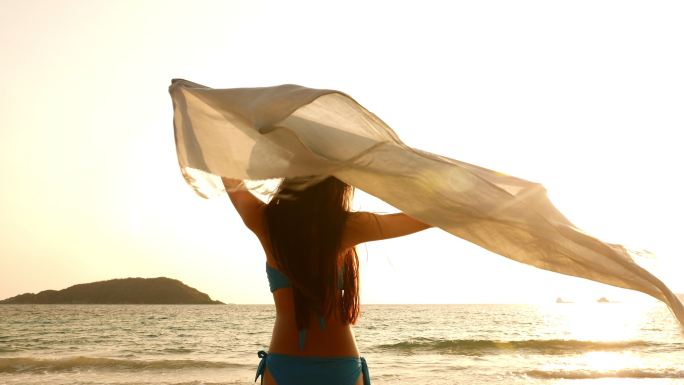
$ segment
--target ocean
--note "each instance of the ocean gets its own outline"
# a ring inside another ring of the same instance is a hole
[[[594,303],[590,304],[507,305],[365,305],[354,329],[361,354],[368,360],[372,384],[489,384],[684,384],[684,339],[674,319],[663,304]],[[258,350],[267,349],[274,320],[274,306],[265,305],[0,305],[0,384],[254,384]]]

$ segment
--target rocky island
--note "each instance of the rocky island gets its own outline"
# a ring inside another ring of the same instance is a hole
[[[37,294],[27,293],[19,295],[0,301],[0,304],[223,304],[219,301],[214,301],[206,294],[186,285],[178,280],[162,277],[157,278],[134,278],[116,279],[75,285],[62,290],[48,290],[42,291]]]

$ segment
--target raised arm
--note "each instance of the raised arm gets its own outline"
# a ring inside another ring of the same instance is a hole
[[[398,237],[410,234],[432,227],[432,226],[411,217],[404,213],[384,214],[376,214],[368,212],[352,212],[348,220],[343,237],[343,245],[347,247],[366,242]]]
[[[264,209],[266,205],[249,191],[245,190],[228,191],[231,189],[239,185],[242,181],[235,179],[221,178],[226,189],[230,199],[235,208],[241,217],[245,225],[256,234],[259,235],[263,230],[264,225],[263,216]]]

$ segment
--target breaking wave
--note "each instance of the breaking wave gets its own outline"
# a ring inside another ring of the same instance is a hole
[[[402,351],[424,351],[459,354],[474,354],[480,352],[496,354],[522,350],[540,354],[566,354],[579,352],[652,348],[661,344],[644,341],[594,341],[572,340],[528,340],[512,341],[478,340],[463,339],[459,340],[447,340],[424,338],[420,338],[391,344],[376,345],[375,349]]]
[[[684,378],[684,371],[672,369],[623,369],[619,370],[603,371],[581,370],[561,370],[551,371],[533,370],[524,373],[531,377],[543,379],[586,379],[609,378],[670,378],[677,379]]]
[[[239,364],[215,361],[191,360],[144,360],[89,357],[79,356],[64,358],[40,358],[24,357],[0,358],[0,373],[65,372],[73,371],[73,372],[89,370],[94,371],[100,370],[121,371],[177,369],[210,368],[233,368],[246,366]]]

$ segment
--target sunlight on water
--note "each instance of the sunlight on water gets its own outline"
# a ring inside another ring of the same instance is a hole
[[[586,304],[575,306],[576,311],[565,314],[567,329],[571,332],[571,339],[597,341],[631,341],[639,339],[639,332],[646,319],[647,310],[643,305],[609,304],[595,303],[597,304]],[[642,363],[640,357],[622,352],[593,351],[582,354],[577,364],[579,370],[588,370],[602,372],[617,372],[629,368],[640,367]]]
[[[640,357],[634,355],[629,353],[619,352],[612,352],[596,351],[594,352],[588,352],[584,354],[579,362],[581,365],[580,369],[583,368],[588,368],[592,370],[603,372],[616,371],[622,370],[626,368],[631,368],[640,367],[642,363]]]
[[[360,350],[369,363],[373,385],[424,384],[454,384],[487,385],[494,383],[517,385],[555,385],[604,384],[663,385],[684,384],[684,342],[678,332],[677,325],[664,305],[635,306],[625,303],[577,304],[537,305],[366,305],[360,322],[354,328]],[[268,347],[275,313],[272,305],[160,305],[152,306],[118,305],[7,305],[0,308],[0,384],[19,385],[85,385],[102,384],[133,385],[252,384],[258,360],[256,352]]]
[[[636,339],[638,335],[643,323],[646,322],[645,315],[647,310],[644,305],[612,304],[600,304],[580,304],[572,306],[572,311],[564,313],[566,329],[571,333],[570,338],[578,340],[603,341],[626,341]]]

